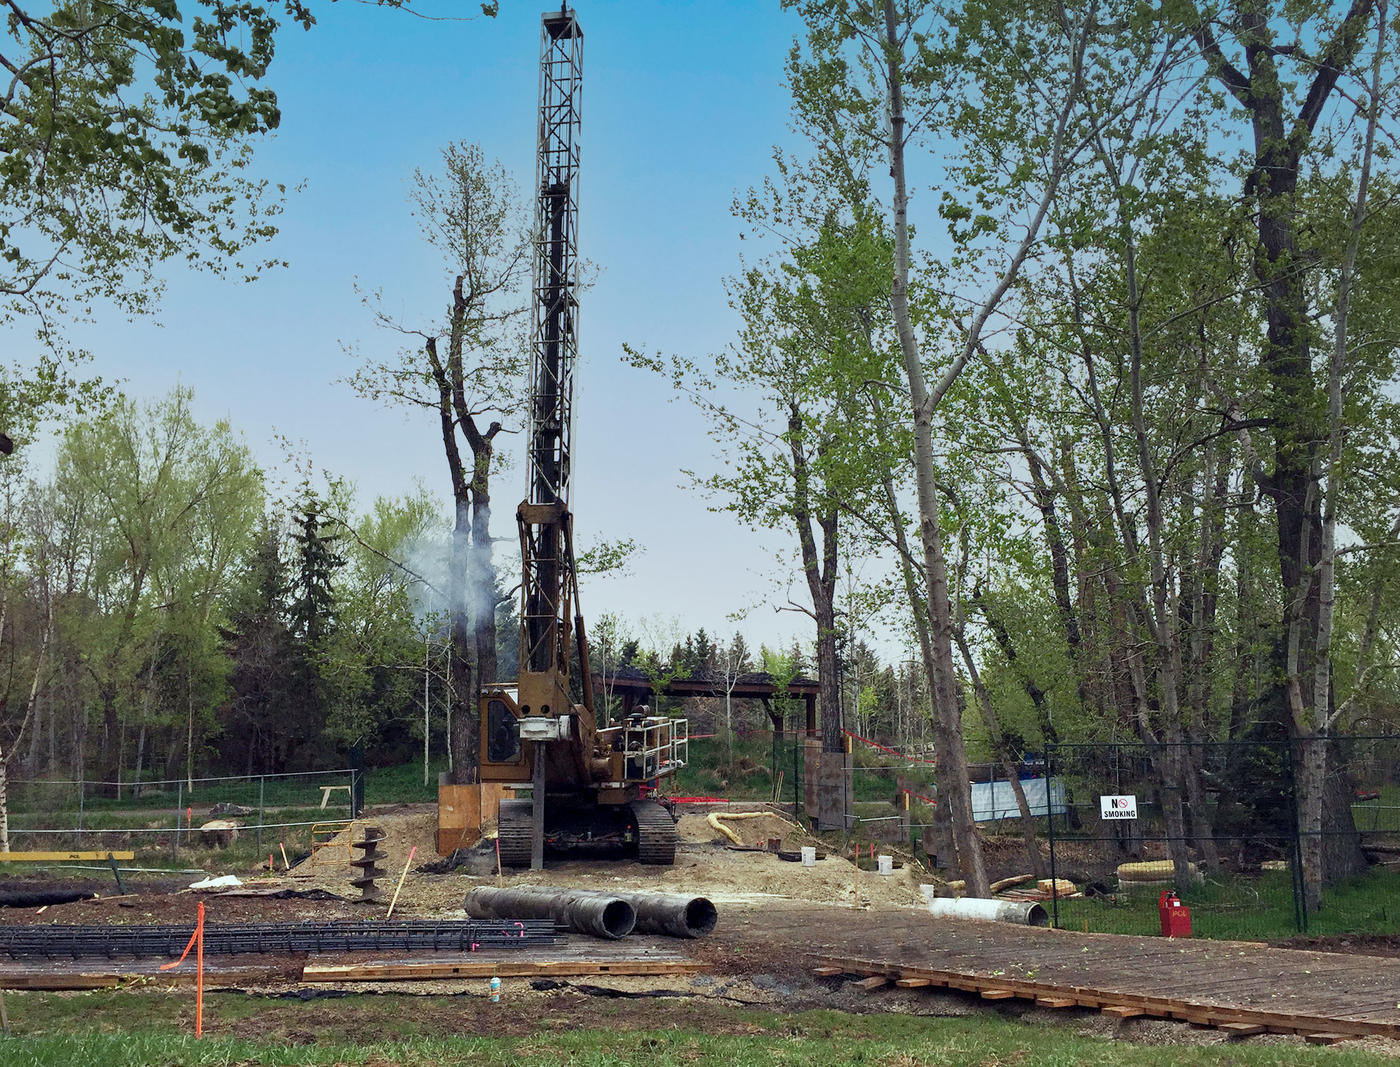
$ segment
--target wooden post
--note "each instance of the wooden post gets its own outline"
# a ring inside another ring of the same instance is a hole
[[[416,850],[416,845],[411,847],[406,863],[393,895],[388,911],[386,915],[386,919],[391,918],[395,906],[408,872]]]
[[[107,857],[112,869],[119,893],[126,896],[126,888],[123,883],[115,855],[109,852]]]
[[[185,806],[183,802],[184,780],[179,781],[177,788],[177,816],[175,830],[172,841],[172,858],[178,858],[178,853],[179,842],[181,827],[181,816]]]
[[[859,870],[860,848],[859,843],[853,843],[853,850],[854,876],[854,884],[855,890],[853,907],[859,909],[860,905],[859,896]]]

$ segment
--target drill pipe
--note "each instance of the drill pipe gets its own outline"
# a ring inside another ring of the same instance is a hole
[[[637,913],[633,905],[619,896],[601,892],[542,886],[524,886],[508,889],[477,887],[467,894],[463,905],[470,918],[551,918],[573,931],[610,939],[620,939],[632,931],[636,923]]]
[[[574,925],[556,910],[524,911],[513,894],[525,893],[533,900],[555,901],[562,900],[599,907],[605,904],[622,903],[633,911],[635,931],[687,938],[701,937],[713,930],[717,920],[717,910],[711,901],[704,897],[633,891],[605,892],[550,886],[526,886],[507,890],[476,889],[468,895],[466,905],[467,915],[485,917],[517,915],[551,916],[582,932],[596,932],[591,928],[585,929]],[[619,937],[624,935],[609,933],[601,936]],[[477,894],[492,894],[489,898]]]

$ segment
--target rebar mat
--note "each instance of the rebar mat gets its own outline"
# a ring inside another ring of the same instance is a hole
[[[510,949],[556,944],[559,929],[552,919],[449,921],[382,921],[222,924],[204,925],[204,952],[216,954],[271,954],[362,951],[476,951],[483,948]],[[0,927],[0,953],[12,957],[53,956],[179,956],[195,930],[191,925],[123,925],[119,926],[39,925]]]

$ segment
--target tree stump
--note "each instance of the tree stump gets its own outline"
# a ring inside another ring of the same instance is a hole
[[[223,849],[230,846],[238,837],[239,823],[225,819],[215,819],[202,824],[200,828],[201,838],[205,846]]]

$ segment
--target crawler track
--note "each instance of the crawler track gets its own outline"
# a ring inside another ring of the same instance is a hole
[[[506,867],[529,867],[531,860],[532,832],[532,800],[506,800],[500,802],[498,826],[498,839],[501,864]]]
[[[639,862],[643,864],[668,866],[674,864],[677,841],[677,828],[671,813],[663,806],[651,800],[638,800],[631,803],[630,808],[637,825],[638,838],[637,842]]]

